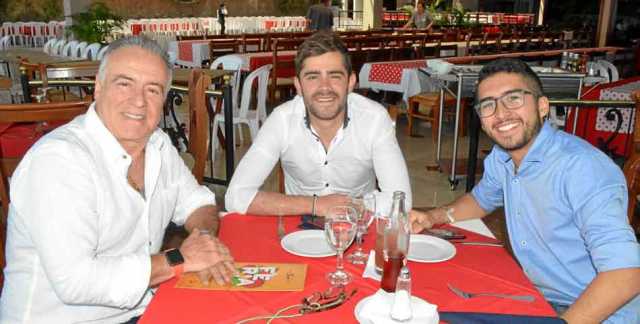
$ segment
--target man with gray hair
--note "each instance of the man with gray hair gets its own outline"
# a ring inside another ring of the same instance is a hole
[[[197,183],[167,136],[157,128],[171,80],[171,68],[165,52],[153,41],[139,37],[129,37],[112,42],[100,66],[95,87],[95,101],[85,114],[51,132],[35,144],[24,157],[11,179],[11,204],[8,217],[7,254],[4,290],[0,299],[0,323],[56,323],[97,322],[120,323],[140,315],[154,294],[151,288],[184,272],[197,272],[204,281],[212,277],[219,283],[227,282],[234,271],[233,260],[227,248],[215,237],[218,227],[218,213],[213,193]],[[184,226],[190,234],[178,249],[160,252],[166,227],[171,221]]]

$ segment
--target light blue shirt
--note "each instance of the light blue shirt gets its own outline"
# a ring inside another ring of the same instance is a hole
[[[623,173],[607,156],[582,139],[557,130],[545,123],[516,172],[513,161],[506,151],[496,146],[485,160],[485,171],[482,179],[472,192],[474,198],[485,211],[490,212],[500,206],[504,206],[509,237],[514,253],[529,278],[551,303],[572,305],[598,273],[618,269],[640,267],[640,247],[628,222],[627,215],[627,188]],[[640,323],[640,297],[637,296],[609,318],[605,323]]]

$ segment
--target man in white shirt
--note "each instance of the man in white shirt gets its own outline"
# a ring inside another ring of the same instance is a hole
[[[266,121],[251,147],[239,164],[225,196],[226,210],[243,213],[272,215],[277,214],[312,214],[324,216],[330,207],[350,202],[347,194],[361,195],[376,190],[377,185],[384,192],[405,191],[407,199],[407,208],[411,206],[411,191],[407,169],[402,153],[397,143],[394,126],[385,108],[379,104],[352,92],[356,81],[347,50],[338,37],[328,32],[318,32],[311,36],[299,47],[296,59],[296,75],[294,82],[298,96],[276,108]],[[286,195],[258,190],[271,171],[280,159],[284,174]]]
[[[6,255],[5,282],[0,303],[0,323],[62,323],[95,322],[119,323],[141,314],[154,294],[150,288],[184,272],[197,272],[205,280],[211,277],[221,283],[229,279],[233,269],[233,261],[227,248],[213,235],[217,232],[218,218],[214,195],[205,187],[198,184],[165,134],[157,128],[171,80],[172,69],[165,52],[154,42],[145,38],[131,37],[112,42],[102,61],[96,78],[95,101],[86,113],[45,136],[27,153],[12,177]],[[191,233],[178,249],[160,252],[165,229],[170,221],[183,225]]]

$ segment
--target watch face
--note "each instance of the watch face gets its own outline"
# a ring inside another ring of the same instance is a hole
[[[170,266],[175,266],[184,263],[184,259],[181,253],[178,249],[172,249],[165,252],[165,256]]]

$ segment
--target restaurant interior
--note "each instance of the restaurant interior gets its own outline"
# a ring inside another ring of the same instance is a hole
[[[640,105],[640,6],[636,0],[441,0],[427,1],[426,10],[434,21],[430,29],[404,28],[416,7],[415,0],[332,0],[333,30],[347,46],[358,82],[355,91],[383,104],[395,124],[397,138],[409,171],[414,209],[425,210],[446,204],[470,191],[483,175],[483,161],[495,143],[483,133],[474,110],[474,89],[480,66],[500,57],[519,58],[535,68],[551,101],[550,124],[582,138],[609,156],[626,175],[629,198],[628,219],[636,235],[640,237],[640,213],[636,207],[640,191],[640,115],[634,112]],[[7,0],[0,4],[0,198],[0,268],[5,268],[5,242],[11,175],[30,147],[48,132],[86,111],[93,98],[95,78],[101,59],[112,40],[140,34],[158,42],[168,53],[173,69],[173,80],[159,127],[167,133],[198,181],[215,192],[217,205],[224,211],[224,196],[233,172],[273,109],[296,96],[293,86],[294,60],[298,46],[312,34],[305,14],[315,0],[156,0],[134,1],[112,0]],[[434,261],[408,262],[413,276],[413,295],[438,306],[440,313],[470,312],[549,317],[556,315],[514,258],[502,209],[480,220],[462,222],[451,227],[473,241],[499,246],[456,245],[453,254]],[[306,282],[295,291],[224,291],[191,286],[173,279],[161,285],[140,323],[236,323],[256,316],[273,314],[329,286],[323,275],[335,268],[335,257],[310,258],[286,252],[276,232],[282,217],[266,217],[225,215],[220,236],[240,262],[306,264]],[[368,276],[364,266],[345,262],[345,268],[355,279],[341,290],[336,304],[293,314],[299,316],[274,321],[324,323],[331,321],[368,323],[361,301],[376,293],[380,283]],[[447,289],[446,282],[475,291],[494,291],[530,296],[535,300],[461,298]],[[165,237],[165,248],[178,247],[188,234],[181,226],[169,225]],[[263,190],[284,192],[282,170],[276,167],[263,186]],[[362,247],[367,251],[374,248],[376,224],[370,226]],[[298,231],[299,217],[284,217],[285,233]],[[228,13],[221,24],[219,9],[223,2]]]

